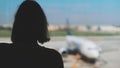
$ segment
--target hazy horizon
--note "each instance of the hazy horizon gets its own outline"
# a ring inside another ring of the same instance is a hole
[[[43,9],[46,15],[47,19],[49,23],[50,24],[54,24],[59,25],[64,24],[66,23],[66,19],[69,19],[70,23],[70,24],[81,25],[81,24],[84,25],[111,25],[109,24],[114,25],[120,25],[120,12],[119,14],[120,10],[120,0],[36,0],[41,6]],[[14,20],[14,16],[18,7],[22,2],[24,0],[0,0],[0,24],[12,24]]]

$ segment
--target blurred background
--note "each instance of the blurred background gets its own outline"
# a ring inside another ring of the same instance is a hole
[[[90,40],[94,42],[98,45],[101,45],[102,43],[102,46],[100,46],[103,50],[107,50],[109,52],[103,53],[102,52],[101,57],[108,63],[104,65],[100,65],[101,68],[120,68],[120,60],[119,56],[120,52],[120,13],[120,0],[36,0],[41,6],[43,9],[46,15],[49,25],[48,27],[50,36],[51,36],[51,41],[43,45],[47,46],[45,47],[53,48],[57,50],[58,50],[63,47],[68,45],[66,41],[67,32],[66,31],[68,28],[68,22],[69,24],[69,28],[71,32],[74,36],[85,38]],[[13,24],[14,20],[14,16],[19,6],[24,0],[0,0],[0,42],[11,42],[10,38]],[[64,64],[65,68],[72,68],[72,64],[75,62],[70,60],[69,62],[64,62]],[[77,65],[78,67],[76,68],[90,68],[89,66],[85,66]]]

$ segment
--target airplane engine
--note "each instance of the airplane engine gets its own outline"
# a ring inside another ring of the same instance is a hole
[[[95,64],[97,60],[96,58],[89,58],[84,55],[81,55],[81,60],[83,60],[83,61],[88,63]]]
[[[68,55],[68,49],[66,48],[61,48],[59,51],[62,56],[65,57]]]

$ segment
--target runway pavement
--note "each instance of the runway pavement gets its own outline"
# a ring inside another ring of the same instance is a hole
[[[101,57],[100,58],[106,62],[98,61],[98,65],[97,68],[120,68],[120,37],[85,37],[87,38],[94,41],[94,42],[104,50],[105,51],[101,53]],[[59,50],[59,48],[66,46],[67,46],[67,44],[64,37],[52,37],[51,41],[47,43],[44,44],[45,47],[53,48],[57,50]],[[64,62],[64,64],[65,68],[72,68],[72,66],[75,61],[76,60],[71,60],[67,62]],[[77,63],[77,68],[94,68],[92,66],[88,65],[83,65],[85,66],[78,64]],[[0,42],[9,42],[10,44],[10,38],[0,38]]]
[[[114,38],[110,37],[102,37],[94,38],[96,37],[92,38],[90,37],[87,39],[93,40],[96,44],[102,48],[103,52],[101,54],[100,59],[102,59],[102,60],[97,62],[97,68],[120,68],[120,37],[112,37]],[[61,37],[59,41],[58,38],[56,42],[53,38],[52,40],[54,40],[44,45],[51,48],[56,48],[57,50],[61,47],[63,47],[67,45],[67,44],[63,38],[64,41],[61,40]],[[66,68],[72,68],[72,66],[75,61],[74,59],[72,62],[72,60],[68,62],[66,62],[64,63],[65,67]],[[93,66],[89,65],[83,65],[85,66],[77,64],[77,67],[80,68],[95,68]]]

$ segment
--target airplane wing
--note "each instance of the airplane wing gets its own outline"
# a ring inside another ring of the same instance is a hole
[[[100,46],[101,50],[101,53],[111,52],[120,50],[120,48],[116,48],[120,45],[120,41],[119,43],[120,40],[105,40],[101,41],[96,41],[96,45],[97,43],[99,48]]]
[[[58,51],[59,51],[59,49],[63,48],[67,46],[68,46],[66,42],[64,41],[51,41],[49,42],[44,44],[43,46],[54,49]]]

